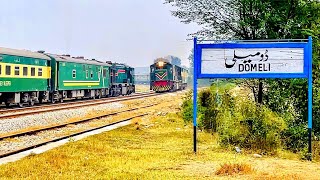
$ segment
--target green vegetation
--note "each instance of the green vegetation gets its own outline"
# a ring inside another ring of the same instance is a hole
[[[203,28],[199,31],[191,34],[199,39],[237,39],[248,40],[271,39],[306,39],[311,35],[313,39],[313,128],[313,140],[316,141],[320,136],[320,111],[318,110],[320,106],[320,73],[319,69],[320,61],[320,2],[317,0],[284,0],[280,1],[270,0],[260,1],[262,0],[211,0],[213,1],[201,0],[192,1],[178,0],[174,1],[166,0],[166,3],[170,4],[176,8],[172,13],[172,15],[181,19],[183,23],[189,23],[194,22]],[[307,105],[308,101],[307,96],[307,81],[303,79],[247,79],[243,80],[232,81],[240,85],[249,89],[253,95],[255,103],[249,102],[246,106],[252,110],[250,117],[251,119],[246,122],[257,122],[257,118],[266,123],[267,119],[272,117],[272,121],[281,122],[284,126],[279,127],[281,131],[277,133],[277,137],[271,137],[278,139],[280,133],[282,141],[283,147],[291,150],[295,152],[304,152],[307,145]],[[201,125],[207,128],[207,125],[202,122],[204,115],[206,120],[210,120],[209,115],[213,120],[217,115],[215,110],[200,106],[199,110],[201,115],[200,117]],[[218,112],[224,115],[222,118],[218,115],[218,119],[222,121],[231,116],[236,124],[239,120],[234,118],[241,118],[233,114],[226,116],[224,112]],[[184,108],[183,117],[186,119],[188,115],[188,105],[184,103]],[[269,127],[264,127],[263,133],[265,139],[268,135]],[[203,95],[214,98],[214,93],[208,94],[208,92]],[[234,108],[230,105],[228,105],[228,111]],[[212,121],[212,126],[216,122]],[[318,141],[313,144],[319,144]]]
[[[212,85],[210,89],[201,90],[199,93],[199,100],[198,104],[199,110],[198,120],[200,129],[218,134],[221,145],[226,146],[231,145],[232,147],[237,146],[253,150],[258,150],[262,153],[273,153],[282,147],[281,139],[281,135],[285,133],[287,128],[287,124],[285,119],[272,111],[264,105],[256,105],[248,90],[228,85],[216,86],[218,85]],[[186,122],[192,121],[192,104],[191,93],[187,93],[185,100],[182,105],[182,116]]]
[[[231,147],[238,146],[244,148],[248,151],[258,152],[262,154],[276,154],[285,149],[300,154],[301,159],[307,159],[311,156],[307,152],[306,143],[307,145],[307,127],[296,124],[294,109],[293,107],[289,108],[282,113],[278,113],[272,110],[269,106],[256,103],[252,94],[249,89],[229,83],[225,82],[221,84],[214,84],[209,88],[200,90],[198,97],[198,125],[201,130],[214,134],[219,140],[220,146]],[[181,106],[181,116],[188,125],[193,119],[192,91],[188,91],[183,98],[183,102]],[[320,145],[319,141],[313,140],[313,158],[318,161],[320,158]]]

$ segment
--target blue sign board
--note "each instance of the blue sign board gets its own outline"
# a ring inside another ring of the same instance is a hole
[[[308,120],[309,142],[309,152],[311,153],[312,114],[312,39],[310,36],[308,39],[302,40],[282,40],[246,41],[220,41],[212,43],[205,43],[210,41],[198,42],[196,38],[194,40],[194,86],[193,111],[194,133],[194,151],[197,152],[196,141],[197,115],[197,79],[214,78],[308,78]]]

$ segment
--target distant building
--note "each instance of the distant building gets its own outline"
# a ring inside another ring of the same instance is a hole
[[[138,84],[144,84],[149,85],[150,83],[150,68],[148,67],[135,67],[135,83]]]
[[[149,84],[150,82],[150,75],[149,74],[147,75],[135,75],[135,83],[138,84]]]

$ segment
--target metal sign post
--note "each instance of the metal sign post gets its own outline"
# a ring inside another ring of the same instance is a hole
[[[312,39],[310,36],[308,39],[284,40],[234,41],[222,41],[210,43],[207,41],[198,42],[196,38],[194,38],[194,79],[193,110],[194,140],[194,152],[197,152],[197,138],[196,134],[197,126],[197,79],[216,78],[308,78],[308,127],[309,139],[308,143],[309,147],[309,153],[311,153],[312,114]]]

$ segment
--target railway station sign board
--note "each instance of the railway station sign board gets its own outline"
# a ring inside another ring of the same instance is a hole
[[[261,40],[257,41],[253,40],[247,41],[199,41],[194,37],[194,95],[193,102],[194,144],[194,151],[197,152],[196,141],[197,115],[197,79],[214,78],[308,78],[308,120],[309,142],[309,152],[311,152],[312,113],[312,38],[310,37],[307,39],[283,40]]]

